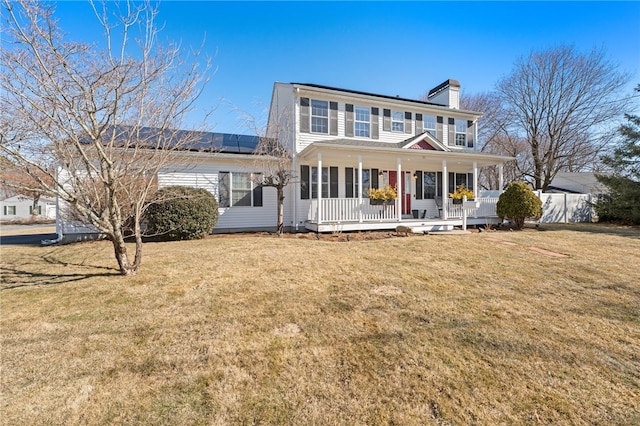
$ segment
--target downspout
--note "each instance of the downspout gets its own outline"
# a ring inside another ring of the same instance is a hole
[[[56,228],[57,238],[52,240],[41,240],[41,245],[47,246],[57,244],[63,241],[64,236],[62,232],[62,228],[60,214],[61,210],[60,209],[60,198],[56,195]],[[59,167],[56,167],[56,181],[58,181],[58,177]]]

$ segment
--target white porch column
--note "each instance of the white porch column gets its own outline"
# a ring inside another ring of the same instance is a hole
[[[447,164],[446,160],[442,160],[442,186],[441,190],[442,196],[442,219],[447,221],[448,217],[448,179]]]
[[[473,161],[473,186],[474,190],[473,191],[476,199],[479,199],[478,177],[478,171],[477,162]],[[474,212],[473,217],[477,217],[477,208]]]
[[[400,221],[402,220],[403,197],[404,199],[403,190],[403,186],[404,180],[402,173],[401,160],[398,156],[397,161],[397,191],[396,206],[396,210],[397,220]]]
[[[363,223],[362,212],[362,194],[365,189],[363,186],[362,160],[362,156],[360,154],[358,157],[358,206],[359,204],[358,213],[358,217],[359,223]]]
[[[322,195],[322,155],[319,151],[317,161],[317,196],[317,224],[320,225],[322,221],[322,217],[321,215],[322,211],[321,207]]]
[[[499,164],[498,168],[499,172],[499,189],[498,187],[499,193],[502,193],[504,185],[504,170],[503,172],[504,167],[503,164]]]
[[[297,204],[300,194],[298,193],[299,185],[290,185],[289,194],[291,201],[290,207],[292,210],[292,232],[298,232],[298,219]],[[294,176],[299,172],[298,157],[294,153],[292,161],[292,168]]]

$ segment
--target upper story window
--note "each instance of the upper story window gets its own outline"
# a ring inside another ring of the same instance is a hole
[[[328,105],[328,101],[315,100],[311,100],[311,131],[314,133],[323,133],[327,134],[329,129],[328,119],[328,115],[329,110]]]
[[[392,111],[391,114],[391,130],[395,132],[404,132],[404,112],[400,111]]]
[[[455,119],[455,146],[466,146],[467,120]]]
[[[426,131],[433,136],[436,137],[436,117],[432,115],[423,115],[423,130]]]
[[[370,126],[371,124],[370,109],[366,107],[362,107],[356,106],[355,109],[354,134],[357,137],[370,137]]]

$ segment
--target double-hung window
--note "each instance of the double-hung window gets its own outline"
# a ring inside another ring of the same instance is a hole
[[[366,107],[362,107],[356,106],[355,109],[354,134],[357,137],[370,137],[370,109]]]
[[[16,207],[14,204],[13,206],[9,205],[5,205],[4,208],[4,215],[16,215]]]
[[[466,146],[467,121],[465,120],[455,119],[455,146]]]
[[[436,199],[436,172],[423,172],[423,199]]]
[[[427,132],[434,137],[436,137],[436,117],[431,115],[423,115],[423,130]]]
[[[400,111],[392,111],[391,114],[391,130],[395,132],[404,132],[404,112]]]
[[[311,100],[311,131],[314,133],[320,133],[329,134],[329,108],[328,101],[315,100]]]
[[[300,167],[300,188],[301,199],[314,199],[318,198],[318,168],[314,166],[302,165]],[[321,194],[322,198],[338,198],[338,184],[339,180],[338,175],[338,167],[322,167],[321,171],[322,183]]]
[[[218,177],[218,197],[219,207],[251,206],[256,207],[262,206],[262,187],[256,182],[260,182],[260,174],[256,174],[239,172],[219,172]]]

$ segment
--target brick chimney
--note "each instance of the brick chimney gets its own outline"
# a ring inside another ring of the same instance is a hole
[[[453,109],[459,109],[459,100],[460,84],[457,80],[449,79],[429,91],[428,96],[428,101],[438,104],[441,104]]]

